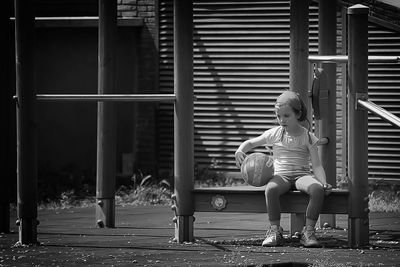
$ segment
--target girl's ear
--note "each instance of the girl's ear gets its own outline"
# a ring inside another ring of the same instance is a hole
[[[301,120],[302,116],[303,112],[302,114],[302,111],[299,111],[296,115],[297,120]]]

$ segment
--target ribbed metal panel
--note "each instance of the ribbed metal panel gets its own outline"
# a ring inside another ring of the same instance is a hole
[[[289,88],[289,44],[290,40],[289,17],[289,1],[202,1],[194,1],[194,87],[196,99],[195,104],[195,161],[198,167],[209,167],[212,163],[218,170],[231,171],[236,170],[233,153],[243,140],[259,135],[265,130],[275,125],[275,118],[273,110],[276,97],[285,89]],[[399,160],[398,147],[389,154],[387,147],[394,148],[397,132],[379,119],[371,117],[370,122],[370,177],[400,177],[400,170],[388,159]],[[160,93],[173,93],[173,12],[172,1],[160,1]],[[375,65],[370,66],[370,87],[371,99],[398,115],[399,106],[395,101],[400,99],[399,72],[395,64],[382,66]],[[169,104],[159,104],[159,162],[162,169],[173,171],[173,106]],[[397,53],[400,43],[395,35],[371,25],[370,32],[370,46],[371,54],[387,55]],[[310,54],[317,54],[318,9],[313,3],[310,7]],[[338,140],[338,166],[340,168],[341,148],[339,135]],[[340,93],[338,99],[339,117],[341,113]],[[338,133],[340,134],[341,121],[338,117]],[[387,41],[393,42],[388,52]],[[342,75],[338,72],[338,85]],[[389,141],[388,145],[383,145],[385,140]]]
[[[400,129],[396,128],[390,124],[371,114],[369,116],[369,145],[368,149],[369,153],[369,176],[371,180],[380,180],[384,179],[388,181],[392,180],[400,182]],[[370,100],[381,106],[400,118],[400,64],[369,64],[369,96]],[[371,23],[369,29],[369,55],[383,55],[400,56],[400,33],[392,31]]]

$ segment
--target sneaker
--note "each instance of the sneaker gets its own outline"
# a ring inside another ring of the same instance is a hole
[[[303,246],[308,247],[318,247],[319,245],[319,243],[316,238],[315,233],[315,228],[310,226],[305,226],[302,231],[300,242]]]
[[[282,227],[275,225],[273,225],[268,229],[265,240],[262,242],[262,246],[271,247],[275,246],[279,246],[283,245],[283,240],[284,242],[283,235],[283,231]]]

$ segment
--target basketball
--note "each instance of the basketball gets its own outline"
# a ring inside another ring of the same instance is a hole
[[[274,172],[273,162],[273,158],[263,153],[252,153],[245,158],[241,166],[241,173],[244,180],[248,184],[256,187],[260,187],[266,185],[273,176]]]

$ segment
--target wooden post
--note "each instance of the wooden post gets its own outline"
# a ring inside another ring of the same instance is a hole
[[[309,84],[309,64],[308,60],[309,50],[309,5],[308,0],[291,0],[290,3],[290,78],[289,85],[290,89],[299,93],[304,103],[308,103],[308,99],[307,95]]]
[[[347,179],[348,175],[348,128],[347,117],[348,113],[347,92],[347,64],[341,64],[341,105],[342,109],[341,124],[342,125],[341,130],[342,137],[341,144],[342,147],[341,152],[341,174],[343,179]],[[347,45],[347,34],[348,30],[347,23],[347,10],[343,7],[341,8],[342,26],[342,55],[347,55],[348,50]]]
[[[193,5],[192,1],[176,0],[174,2],[174,70],[175,92],[176,98],[174,114],[174,171],[176,208],[175,211],[176,216],[175,231],[175,238],[180,243],[187,241],[193,241],[193,229],[194,199],[192,191],[194,187],[194,133],[193,110],[193,16]]]
[[[308,99],[307,95],[309,84],[309,64],[308,60],[309,50],[309,5],[308,0],[291,0],[290,3],[290,78],[289,85],[291,91],[296,91],[304,102],[308,107]],[[304,224],[305,218],[304,214],[291,214],[291,222],[290,231],[292,235],[296,232],[300,232]]]
[[[322,66],[324,70],[326,77],[327,93],[328,98],[326,101],[326,105],[321,106],[321,120],[317,120],[317,126],[320,138],[327,137],[330,142],[326,145],[319,146],[319,152],[322,164],[327,176],[327,182],[336,188],[336,105],[336,63],[323,63]],[[318,33],[319,47],[319,55],[336,55],[336,11],[337,9],[336,0],[332,0],[328,1],[319,1],[319,29]],[[335,215],[331,214],[322,214],[320,217],[320,224],[323,228],[324,223],[328,223],[331,227],[336,227]]]
[[[33,0],[15,0],[15,29],[16,51],[16,67],[17,125],[17,214],[19,229],[19,243],[23,245],[37,243],[37,136],[36,113],[36,97],[34,73],[34,39],[35,21],[33,9]]]
[[[114,103],[104,103],[98,102],[97,148],[97,161],[96,218],[97,227],[115,227],[115,190],[116,168],[116,131]],[[98,94],[113,94],[115,85],[115,52],[117,24],[117,1],[99,0],[98,59]]]
[[[349,214],[349,245],[357,247],[368,245],[369,241],[368,179],[368,117],[367,110],[360,108],[357,104],[357,99],[366,99],[368,96],[368,18],[369,8],[362,5],[354,5],[348,9],[348,15],[349,37],[348,41],[349,57],[348,65],[349,75],[349,91],[348,95],[349,115],[349,189],[350,193]]]
[[[0,178],[0,232],[7,233],[10,231],[10,208],[11,174],[10,170],[13,163],[10,144],[12,143],[11,132],[11,100],[12,100],[10,92],[11,79],[10,66],[11,68],[9,53],[10,55],[11,41],[10,12],[9,2],[8,1],[4,3],[0,13],[0,27],[2,34],[3,49],[1,50],[0,57],[0,80],[3,81],[3,86],[0,92],[0,111],[1,121],[5,127],[3,131],[1,131],[0,160],[0,173],[2,174]]]

